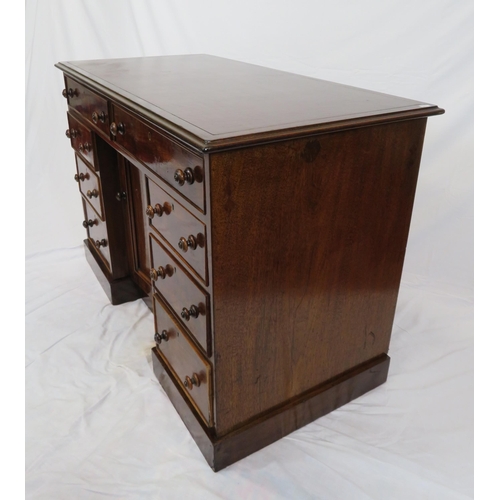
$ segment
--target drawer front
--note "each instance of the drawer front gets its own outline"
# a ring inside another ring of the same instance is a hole
[[[178,318],[181,323],[193,336],[207,354],[211,355],[209,336],[210,327],[209,314],[209,295],[196,284],[183,268],[181,264],[162,246],[154,236],[150,235],[151,259],[153,269],[152,278],[155,288],[164,298]]]
[[[92,136],[90,130],[74,117],[68,114],[69,134],[71,141],[71,145],[75,151],[78,151],[90,164],[94,166],[94,160]]]
[[[159,348],[184,391],[205,421],[208,426],[212,425],[211,410],[212,388],[211,365],[203,356],[185,333],[181,325],[171,316],[159,297],[155,295],[153,299],[154,304],[155,330],[158,334],[155,338]]]
[[[79,113],[107,136],[109,136],[109,117],[108,104],[107,100],[79,83],[76,82],[70,78],[66,78],[66,88],[68,105]]]
[[[114,137],[116,142],[127,150],[136,158],[146,165],[186,199],[203,212],[205,212],[205,188],[203,162],[202,158],[178,145],[136,117],[119,107],[114,106],[114,122],[117,128]]]
[[[99,216],[88,202],[83,198],[84,214],[83,226],[86,227],[89,240],[94,248],[101,257],[106,266],[110,272],[112,271],[111,266],[110,252],[108,240],[108,236],[105,222],[101,220]]]
[[[148,206],[146,210],[150,226],[157,230],[166,241],[173,247],[175,251],[197,274],[205,283],[207,282],[206,271],[206,226],[191,214],[150,179],[146,178],[147,186]]]
[[[77,173],[80,191],[87,201],[90,203],[101,219],[105,220],[102,204],[102,193],[100,179],[86,163],[76,154]]]

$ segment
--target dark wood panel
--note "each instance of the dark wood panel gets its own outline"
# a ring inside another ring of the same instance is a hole
[[[382,353],[387,353],[406,245],[426,120],[422,119],[331,134],[308,140],[300,140],[211,155],[212,210],[213,292],[215,336],[215,387],[217,398],[217,432],[226,432],[243,421]]]
[[[126,201],[116,198],[121,189],[118,171],[118,156],[115,150],[105,141],[101,137],[96,135],[95,140],[97,163],[98,161],[100,167],[99,174],[101,182],[102,198],[103,203],[109,242],[109,247],[111,262],[113,273],[113,278],[118,278],[129,276],[128,251],[126,235],[129,230],[126,218]]]
[[[212,381],[211,366],[190,340],[183,327],[172,317],[159,297],[156,294],[153,298],[155,322],[155,330],[159,336],[157,344],[172,372],[177,378],[179,384],[186,395],[190,398],[208,426],[213,425],[212,400]]]
[[[114,122],[117,127],[115,141],[162,178],[166,182],[187,200],[204,212],[205,206],[204,172],[202,158],[175,143],[134,115],[115,105],[113,109]]]
[[[209,295],[195,282],[166,248],[162,246],[154,236],[150,234],[151,261],[153,268],[158,271],[158,279],[153,282],[155,288],[163,297],[175,313],[177,318],[205,350],[210,343],[210,304]],[[161,278],[160,267],[164,268],[167,272],[164,278]],[[196,311],[194,315],[190,314],[194,306]]]
[[[386,354],[364,363],[288,403],[254,419],[235,431],[226,435],[217,437],[197,419],[172,376],[157,347],[152,350],[152,359],[154,372],[200,449],[208,463],[216,472],[259,450],[320,417],[325,415],[384,383],[387,378],[390,360]]]
[[[164,240],[168,242],[179,258],[185,261],[205,283],[207,282],[206,261],[206,228],[204,224],[190,213],[179,203],[170,196],[153,181],[146,177],[147,189],[147,213],[150,227],[157,231]],[[194,242],[195,248],[186,245],[186,242]]]
[[[126,204],[127,208],[127,225],[130,229],[127,233],[129,254],[129,265],[133,278],[148,295],[151,291],[151,286],[150,271],[151,267],[149,247],[149,241],[147,237],[147,225],[145,213],[145,202],[146,198],[145,178],[142,172],[132,164],[125,160],[120,154],[119,160],[120,184],[122,188],[121,196],[125,198],[122,202]]]
[[[69,128],[66,133],[67,137],[69,135],[73,149],[81,154],[88,163],[94,167],[94,146],[91,131],[73,116],[68,113],[68,122]]]
[[[92,125],[106,135],[109,135],[109,129],[110,123],[109,116],[108,103],[106,99],[100,96],[82,84],[70,78],[66,78],[66,90],[68,94],[67,99],[69,106],[79,113]]]
[[[103,201],[100,179],[94,172],[92,168],[77,154],[75,154],[76,159],[78,182],[80,191],[86,200],[94,209],[98,214],[101,219],[105,220],[105,214],[103,208]]]
[[[112,272],[111,263],[109,240],[105,222],[101,220],[99,216],[85,198],[82,199],[84,210],[84,215],[85,219],[83,224],[87,226],[86,228],[89,240],[89,241],[97,252],[100,255],[109,271]]]

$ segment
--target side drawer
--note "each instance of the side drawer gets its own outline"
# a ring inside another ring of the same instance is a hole
[[[206,226],[172,198],[154,182],[146,177],[147,205],[146,214],[149,219],[149,225],[153,228],[172,246],[175,251],[195,272],[203,281],[207,284],[206,267]]]
[[[184,332],[182,327],[170,314],[160,298],[156,294],[153,298],[155,325],[155,340],[160,350],[185,393],[209,427],[213,424],[212,413],[212,381],[211,366]]]
[[[66,87],[67,101],[69,106],[79,113],[107,136],[109,137],[109,117],[108,104],[107,100],[81,84],[68,77],[66,79]]]
[[[205,214],[205,188],[203,162],[202,158],[174,142],[134,115],[117,106],[113,106],[114,125],[110,126],[115,141],[162,178],[174,189]]]
[[[100,219],[98,215],[92,207],[86,200],[82,198],[84,213],[84,219],[83,224],[87,231],[89,240],[100,256],[110,272],[112,271],[110,253],[106,223]]]
[[[71,145],[75,151],[77,151],[94,167],[94,160],[92,136],[91,131],[73,116],[68,113],[68,120],[69,128],[66,132],[67,137],[71,139]]]
[[[154,236],[150,234],[151,261],[152,265],[151,276],[155,288],[164,298],[183,325],[210,357],[211,354],[210,333],[209,295],[195,283],[193,279],[188,275],[181,265],[159,242]]]
[[[101,219],[105,220],[102,204],[102,190],[99,178],[87,164],[76,154],[77,176],[74,178],[78,180],[80,190],[85,199],[89,202],[98,214]]]

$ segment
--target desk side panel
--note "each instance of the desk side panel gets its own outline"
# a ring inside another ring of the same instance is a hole
[[[212,154],[211,167],[213,293],[216,413],[216,433],[220,436],[253,418],[356,366],[388,351],[411,216],[426,122],[424,118]]]

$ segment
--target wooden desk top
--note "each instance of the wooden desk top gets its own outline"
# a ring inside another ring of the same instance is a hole
[[[198,149],[213,150],[261,141],[267,141],[355,127],[376,123],[441,114],[443,110],[434,105],[280,71],[208,55],[182,55],[69,62],[56,64],[58,68],[116,99],[120,103],[138,111]]]

